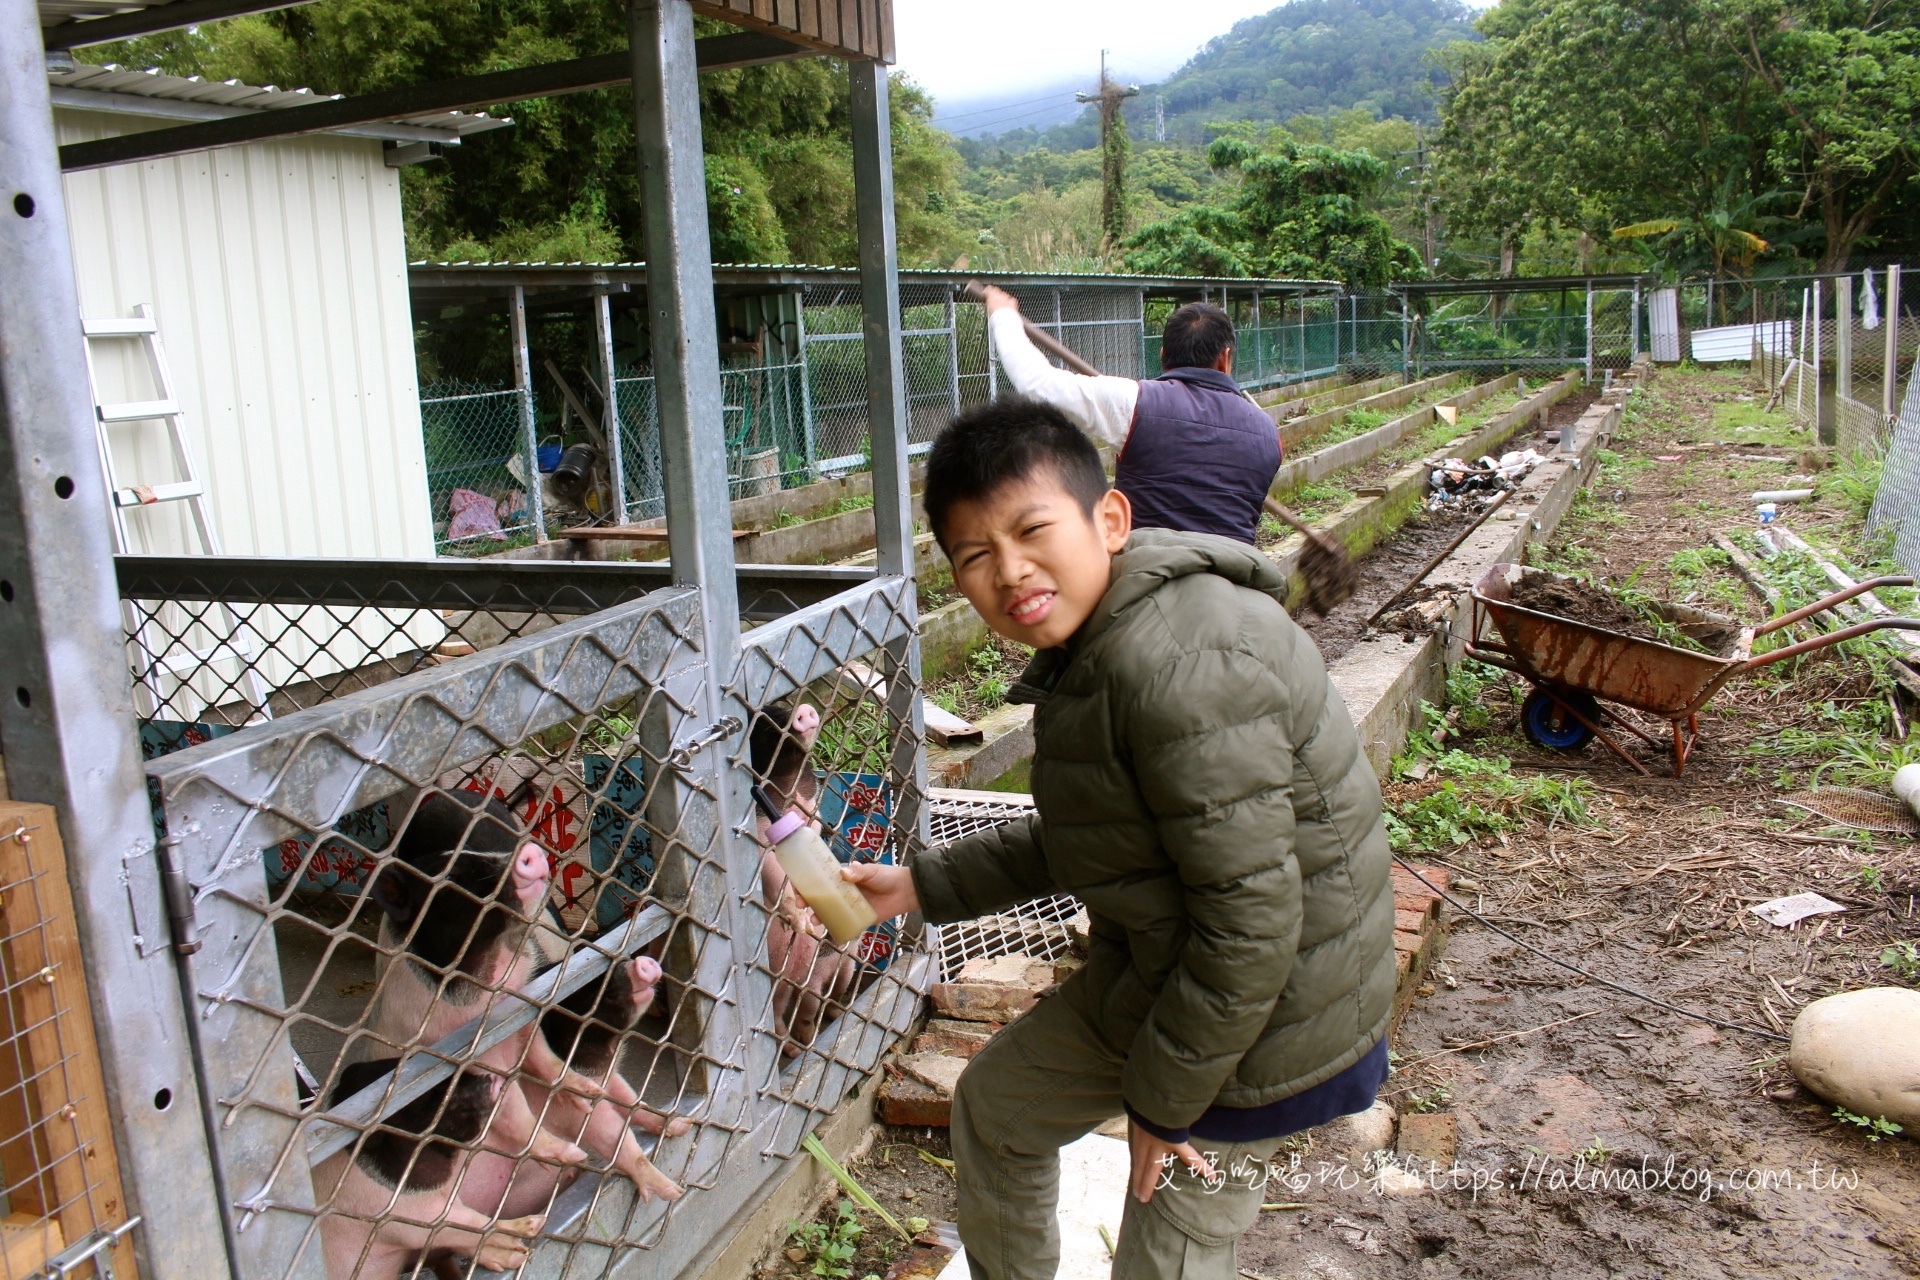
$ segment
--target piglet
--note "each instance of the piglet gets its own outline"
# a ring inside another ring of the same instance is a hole
[[[315,1194],[324,1210],[319,1229],[328,1280],[393,1280],[413,1272],[422,1255],[453,1254],[470,1257],[485,1269],[514,1270],[528,1260],[529,1242],[545,1223],[541,1214],[500,1221],[472,1209],[457,1195],[505,1086],[499,1076],[464,1070],[392,1113],[350,1147],[327,1158],[314,1171]],[[329,1100],[330,1106],[389,1076],[400,1060],[380,1059],[346,1067]]]
[[[796,1057],[813,1038],[822,1016],[836,1014],[851,990],[858,970],[852,958],[829,942],[824,925],[794,889],[770,847],[763,850],[761,872],[763,902],[770,912],[767,937],[769,967],[774,976],[773,1006],[784,1057]],[[809,759],[821,727],[820,713],[809,704],[774,703],[756,717],[749,739],[751,766],[778,804],[816,816],[821,786]],[[771,820],[759,815],[759,832],[763,844]]]
[[[517,993],[537,972],[558,960],[545,943],[556,936],[540,922],[550,884],[550,860],[539,844],[518,839],[509,810],[477,795],[434,793],[422,798],[396,845],[396,858],[379,871],[367,892],[385,914],[379,937],[384,970],[368,1023],[373,1037],[397,1049],[430,1045],[470,1022],[521,1000]],[[484,1150],[477,1154],[461,1195],[466,1204],[492,1215],[505,1203],[540,1203],[588,1154],[542,1121],[548,1091],[558,1090],[582,1110],[605,1091],[554,1054],[535,1021],[474,1060],[512,1083],[499,1097]],[[677,1197],[681,1190],[650,1163],[633,1138],[575,1125],[607,1140],[593,1151],[635,1182],[643,1196]]]

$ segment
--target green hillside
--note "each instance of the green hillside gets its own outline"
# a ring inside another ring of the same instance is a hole
[[[1164,99],[1168,139],[1203,143],[1210,122],[1236,120],[1276,123],[1301,115],[1362,106],[1377,116],[1432,122],[1436,117],[1436,72],[1425,57],[1428,51],[1454,40],[1478,38],[1470,26],[1474,12],[1459,0],[1296,0],[1261,16],[1243,20],[1209,44],[1163,85],[1147,87],[1129,121],[1137,137],[1153,137],[1156,92]]]

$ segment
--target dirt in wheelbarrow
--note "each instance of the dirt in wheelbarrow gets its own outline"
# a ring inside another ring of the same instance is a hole
[[[1920,841],[1839,830],[1776,801],[1813,785],[1885,789],[1885,765],[1905,752],[1885,690],[1865,663],[1830,650],[1729,685],[1700,714],[1702,740],[1679,781],[1662,746],[1625,740],[1650,777],[1596,745],[1553,754],[1525,742],[1517,725],[1525,684],[1486,667],[1456,671],[1447,702],[1419,727],[1426,744],[1384,783],[1394,844],[1413,861],[1448,868],[1456,896],[1489,924],[1449,909],[1450,935],[1392,1042],[1396,1070],[1383,1092],[1400,1117],[1395,1161],[1419,1168],[1419,1186],[1369,1173],[1325,1128],[1292,1141],[1299,1161],[1243,1242],[1239,1264],[1252,1280],[1385,1280],[1402,1277],[1830,1278],[1920,1276],[1920,1144],[1912,1133],[1880,1140],[1795,1083],[1779,1037],[1807,1002],[1850,988],[1920,985],[1920,965],[1904,965],[1904,944],[1920,945]],[[1736,376],[1664,370],[1640,393],[1591,491],[1529,562],[1759,622],[1769,612],[1709,549],[1713,534],[1751,521],[1751,493],[1805,469],[1801,445]],[[1778,929],[1751,912],[1766,899],[1815,890],[1847,909]],[[1803,525],[1858,518],[1825,504],[1794,519]],[[1601,986],[1599,978],[1645,993],[1651,1002]],[[1594,976],[1570,974],[1521,942]]]
[[[1659,641],[1663,636],[1641,614],[1605,591],[1574,579],[1553,578],[1538,574],[1527,574],[1511,588],[1511,602],[1522,607],[1636,638]]]

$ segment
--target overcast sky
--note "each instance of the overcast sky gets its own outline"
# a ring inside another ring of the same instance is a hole
[[[935,96],[942,124],[966,133],[985,127],[997,132],[1029,123],[1049,123],[1070,114],[1074,87],[1091,88],[1097,81],[1101,49],[1109,49],[1112,72],[1121,82],[1151,83],[1164,80],[1211,38],[1226,33],[1237,20],[1271,11],[1281,0],[998,0],[895,0],[898,65]],[[1467,0],[1472,9],[1485,9],[1494,0]]]
[[[1011,91],[1030,89],[1039,94],[1078,81],[1090,88],[1097,80],[1101,48],[1111,49],[1110,64],[1117,79],[1142,83],[1162,80],[1186,61],[1207,40],[1226,32],[1236,20],[1272,10],[1279,0],[1057,0],[895,0],[898,64],[950,110],[979,99],[1002,99]],[[1010,105],[1001,115],[1017,116],[1024,108]],[[1045,111],[1046,103],[1033,103],[1033,110]]]

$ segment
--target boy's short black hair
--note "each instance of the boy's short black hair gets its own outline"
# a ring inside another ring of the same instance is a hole
[[[1235,346],[1235,331],[1231,319],[1223,309],[1211,303],[1198,302],[1184,305],[1173,312],[1164,326],[1162,345],[1162,365],[1168,369],[1186,367],[1208,368],[1213,366],[1221,354]]]
[[[1008,484],[1027,478],[1048,467],[1091,519],[1095,504],[1109,487],[1095,446],[1056,407],[1020,396],[1005,396],[961,413],[935,439],[928,460],[923,501],[929,524],[942,548],[946,549],[945,524],[954,504],[984,496]]]

